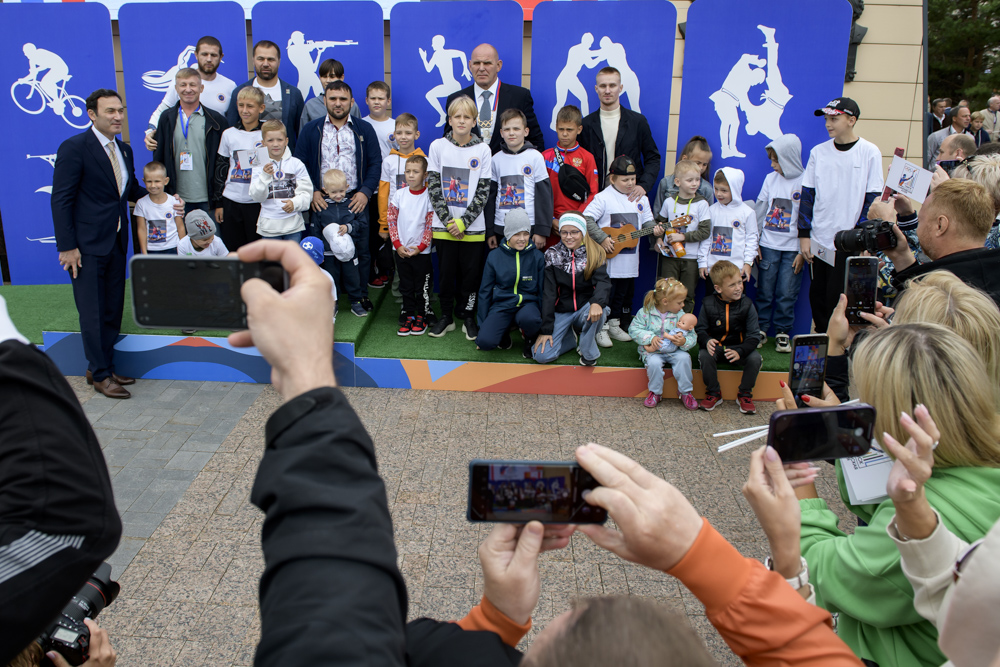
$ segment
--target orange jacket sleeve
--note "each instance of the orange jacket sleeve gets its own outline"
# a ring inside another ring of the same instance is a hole
[[[829,612],[807,602],[778,573],[769,571],[757,560],[744,557],[706,521],[693,546],[680,562],[667,573],[678,578],[706,607],[706,615],[734,652],[750,667],[818,666],[829,667],[858,667],[862,664],[849,648],[832,630],[832,621]]]
[[[515,647],[531,628],[532,623],[530,618],[524,626],[517,624],[499,610],[484,596],[480,604],[473,608],[466,617],[456,622],[464,631],[490,631],[498,634],[503,642],[510,646]]]
[[[378,190],[379,229],[380,233],[384,233],[388,232],[388,224],[387,217],[389,198],[390,182],[380,180]]]

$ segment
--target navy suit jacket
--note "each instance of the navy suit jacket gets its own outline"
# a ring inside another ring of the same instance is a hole
[[[499,117],[506,110],[512,108],[519,109],[525,114],[529,131],[528,139],[536,150],[544,152],[544,138],[533,109],[533,101],[530,91],[526,88],[501,81],[499,87],[495,121],[490,142],[491,151],[495,156],[502,148],[502,138],[499,125]],[[463,95],[473,99],[475,104],[475,85],[473,84],[451,95],[447,99],[446,110],[454,100]],[[446,122],[442,136],[451,130],[450,123]],[[473,132],[478,136],[482,136],[477,123],[473,128]]]
[[[300,122],[305,103],[301,93],[297,87],[279,78],[278,83],[282,92],[282,121],[285,126],[289,142],[289,149],[294,153],[300,128]],[[236,103],[231,103],[226,113],[226,119],[231,127],[241,127],[241,121]],[[240,90],[248,86],[252,86],[254,78],[237,87],[233,92],[231,99],[236,101]]]
[[[128,201],[136,201],[147,193],[135,177],[132,149],[119,139],[115,139],[124,159],[123,169],[128,176],[128,182],[124,193],[120,194],[108,154],[91,129],[87,130],[64,141],[59,147],[54,168],[51,207],[57,250],[63,252],[78,248],[82,255],[109,255],[117,239],[123,251],[127,250],[128,232],[130,224]],[[121,220],[121,234],[116,230]]]

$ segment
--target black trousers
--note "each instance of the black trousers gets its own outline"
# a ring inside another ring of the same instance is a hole
[[[126,258],[120,243],[116,241],[110,255],[94,255],[82,254],[81,259],[82,265],[78,270],[77,278],[72,280],[73,294],[78,313],[85,355],[88,361],[88,367],[95,381],[100,381],[110,376],[114,369],[113,360],[114,345],[120,332],[123,310],[125,286]]]
[[[0,583],[0,664],[6,664],[46,627],[106,557],[114,552],[123,529],[115,503],[110,478],[97,438],[72,388],[50,358],[32,346],[11,340],[0,343],[0,459],[4,462],[0,469],[0,570],[6,575]],[[93,256],[83,256],[84,267],[93,260]]]
[[[223,197],[223,221],[221,228],[224,232],[224,242],[229,251],[235,251],[244,245],[248,244],[261,238],[257,231],[257,225],[261,207],[259,203],[242,204]]]
[[[439,285],[442,317],[452,317],[454,309],[454,317],[461,320],[476,316],[476,299],[482,277],[485,242],[456,241],[436,239],[434,245],[438,255]]]
[[[405,258],[401,257],[396,253],[396,268],[399,278],[399,288],[403,300],[402,313],[406,316],[423,316],[431,312],[430,303],[432,264],[430,253],[417,255]]]
[[[619,325],[622,329],[627,331],[632,319],[631,308],[635,290],[635,278],[611,278],[612,292],[610,304],[611,311],[610,318],[615,319],[619,319]]]
[[[379,233],[379,226],[378,221],[379,217],[378,196],[375,192],[369,202],[368,211],[369,228],[368,232],[369,246],[371,254],[370,266],[368,268],[368,278],[369,282],[377,276],[387,276],[391,274],[393,269],[394,256],[398,257],[394,250],[390,239],[382,239]]]
[[[724,358],[724,351],[721,346],[717,346],[715,356],[711,355],[706,349],[700,349],[699,358],[700,367],[707,394],[721,395],[721,387],[718,381],[717,363],[732,363]],[[762,357],[755,349],[751,354],[731,364],[737,366],[743,366],[741,381],[738,390],[738,394],[751,396],[758,375],[762,365]]]
[[[836,255],[835,266],[831,266],[819,258],[814,258],[812,265],[812,280],[809,293],[810,304],[816,333],[825,333],[831,316],[844,289],[847,255],[838,251]]]

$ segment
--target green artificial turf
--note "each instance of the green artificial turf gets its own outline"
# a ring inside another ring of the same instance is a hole
[[[512,332],[513,346],[508,350],[495,350],[487,352],[477,350],[474,341],[466,340],[460,322],[456,322],[456,329],[440,338],[433,338],[428,335],[402,337],[397,335],[400,306],[391,295],[377,304],[374,312],[366,318],[353,318],[368,320],[364,334],[355,350],[356,356],[363,357],[518,363],[536,363],[522,357],[522,339],[519,332]],[[602,348],[598,365],[606,367],[642,367],[635,342],[613,342],[613,348]],[[763,358],[763,371],[787,371],[790,355],[776,353],[774,339],[769,339],[766,345],[759,351]],[[555,363],[575,365],[579,363],[579,356],[571,351],[560,357]],[[354,316],[345,313],[342,305],[338,319],[338,328],[343,319]],[[693,351],[694,367],[698,367],[696,347]],[[722,369],[731,368],[727,365],[720,365]]]
[[[42,344],[42,331],[65,332],[79,332],[79,319],[70,285],[47,285],[13,286],[0,286],[0,295],[6,300],[9,314],[19,331],[33,343]],[[350,314],[350,306],[345,297],[341,302],[334,338],[339,342],[356,342],[365,327],[367,318],[358,318]],[[130,281],[126,281],[126,295],[122,323],[121,334],[138,334],[178,336],[182,333],[178,330],[145,329],[137,326],[132,316]],[[207,337],[226,337],[230,331],[197,330],[196,335]],[[380,300],[382,296],[372,289],[373,301]]]
[[[387,289],[368,291],[376,309],[368,317],[360,318],[352,314],[346,297],[341,298],[335,331],[335,341],[356,343],[355,354],[360,357],[499,362],[512,363],[535,363],[523,358],[521,353],[522,341],[519,332],[512,333],[514,345],[508,350],[479,351],[473,342],[466,339],[458,322],[455,329],[441,338],[432,338],[428,335],[402,337],[397,334],[400,305]],[[79,331],[79,321],[70,285],[38,285],[34,286],[0,286],[0,294],[5,298],[11,318],[20,331],[34,344],[42,344],[42,331]],[[615,341],[612,348],[602,349],[599,365],[606,367],[642,367],[635,343]],[[126,297],[122,325],[122,334],[181,335],[179,330],[144,329],[137,326],[132,318],[130,285],[126,280]],[[788,371],[790,355],[777,353],[773,337],[759,351],[763,358],[763,371]],[[579,358],[575,352],[568,352],[554,363],[576,365]],[[229,331],[199,331],[195,335],[209,337],[226,337]],[[696,348],[693,352],[694,368],[698,368]]]

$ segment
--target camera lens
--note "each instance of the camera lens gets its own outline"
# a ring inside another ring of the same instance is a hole
[[[64,610],[64,614],[81,622],[85,618],[95,619],[102,610],[116,598],[120,590],[119,584],[111,580],[111,566],[107,563],[102,563],[96,571],[72,600]]]
[[[834,246],[837,251],[849,254],[857,254],[866,249],[864,240],[865,234],[865,230],[861,228],[855,228],[836,232],[834,239]]]

